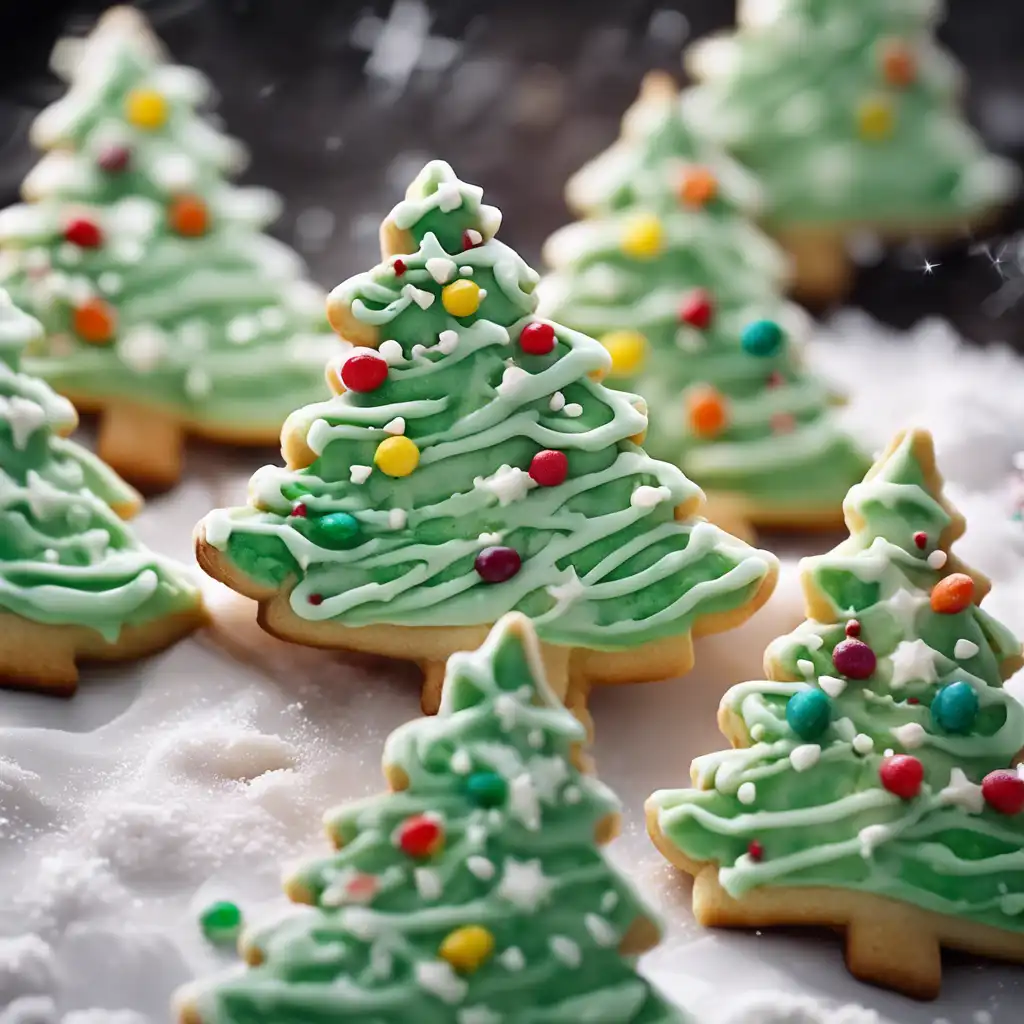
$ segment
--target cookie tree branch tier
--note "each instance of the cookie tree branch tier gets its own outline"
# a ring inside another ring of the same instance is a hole
[[[797,349],[807,331],[807,316],[780,296],[787,264],[783,254],[745,217],[746,194],[710,168],[667,153],[687,153],[688,130],[674,89],[647,80],[639,100],[625,118],[622,138],[571,183],[568,194],[585,193],[595,205],[601,196],[605,209],[552,235],[545,248],[545,259],[554,269],[542,284],[542,310],[555,320],[601,339],[612,359],[609,385],[637,391],[650,405],[651,425],[645,445],[653,456],[675,463],[709,495],[708,514],[714,521],[738,531],[743,523],[774,527],[834,527],[842,525],[842,501],[851,484],[861,479],[869,463],[832,416],[833,394],[802,366]]]
[[[183,436],[190,433],[234,444],[273,444],[287,415],[297,404],[327,395],[322,368],[338,345],[323,316],[323,292],[306,280],[303,263],[291,249],[261,232],[279,214],[278,198],[263,189],[233,187],[224,178],[245,166],[245,150],[195,113],[209,99],[210,83],[193,69],[166,64],[141,15],[124,7],[107,13],[88,40],[62,43],[55,52],[55,67],[70,83],[68,94],[41,113],[32,127],[33,143],[47,152],[22,185],[25,203],[0,212],[0,283],[46,327],[45,341],[33,347],[25,363],[83,410],[101,412],[99,454],[134,483],[146,489],[164,489],[180,477]]]
[[[923,234],[959,235],[1013,197],[1019,176],[1010,163],[987,154],[958,111],[961,70],[936,44],[933,31],[943,6],[936,0],[862,0],[854,5],[836,0],[783,0],[771,4],[741,3],[740,30],[695,44],[686,64],[702,84],[685,94],[685,110],[700,130],[724,145],[759,177],[766,190],[766,223],[795,256],[797,291],[811,299],[837,298],[850,284],[851,270],[843,245],[844,233],[865,228],[894,237]]]
[[[628,882],[614,870],[599,848],[618,833],[618,804],[612,793],[573,762],[585,731],[548,688],[530,620],[514,613],[499,621],[481,650],[451,658],[439,716],[409,723],[391,735],[383,753],[389,792],[334,810],[324,820],[336,853],[303,867],[286,882],[289,897],[314,909],[243,936],[242,952],[252,969],[190,986],[177,998],[183,1024],[277,1024],[282,1021],[347,1020],[391,1024],[420,1020],[446,1024],[485,1024],[500,1021],[613,1021],[617,1024],[682,1024],[683,1018],[636,970],[636,957],[659,942],[660,928]]]
[[[74,407],[42,381],[19,371],[21,351],[41,335],[41,325],[12,305],[7,294],[0,289],[0,685],[70,696],[77,686],[77,660],[123,660],[157,651],[190,632],[205,621],[199,594],[183,568],[146,550],[121,520],[136,513],[139,496],[89,451],[64,438],[77,424]]]
[[[481,202],[482,190],[459,181],[446,163],[431,162],[382,226],[384,262],[336,287],[329,300],[330,321],[354,347],[333,373],[336,398],[294,412],[282,433],[285,468],[266,467],[253,476],[250,506],[211,512],[198,527],[197,554],[206,571],[261,603],[261,624],[278,635],[307,644],[381,652],[421,662],[427,675],[423,706],[435,709],[446,656],[481,643],[489,627],[510,609],[533,618],[556,690],[566,698],[570,676],[577,696],[591,683],[673,677],[692,666],[691,636],[732,627],[765,602],[775,583],[776,562],[697,517],[703,495],[678,469],[650,458],[640,446],[647,423],[642,400],[601,386],[610,357],[593,339],[534,316],[536,275],[515,252],[494,238],[501,215]]]
[[[823,925],[845,930],[847,965],[856,976],[919,998],[934,998],[940,989],[942,947],[1010,960],[1024,960],[1024,774],[1015,767],[1024,744],[1024,709],[1002,685],[1022,664],[1020,643],[979,606],[989,583],[950,554],[950,546],[964,531],[964,520],[944,499],[929,434],[918,431],[899,436],[846,501],[850,538],[829,553],[802,562],[808,621],[770,645],[765,656],[768,679],[735,685],[723,698],[718,723],[735,749],[698,758],[692,766],[694,789],[657,792],[648,801],[648,825],[655,842],[669,860],[695,877],[694,913],[705,926]]]

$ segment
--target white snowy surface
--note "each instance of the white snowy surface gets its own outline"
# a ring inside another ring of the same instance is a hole
[[[318,822],[327,806],[380,789],[379,759],[383,740],[394,727],[418,713],[417,675],[410,667],[292,647],[265,636],[253,623],[251,606],[210,584],[221,627],[144,664],[87,671],[79,694],[68,702],[0,691],[0,1024],[161,1024],[169,1019],[169,997],[176,985],[229,959],[206,944],[196,927],[197,910],[216,898],[236,899],[250,920],[278,910],[280,869],[291,859],[323,849]],[[840,941],[825,934],[712,933],[697,928],[689,911],[689,888],[647,843],[641,804],[652,789],[685,783],[691,757],[722,745],[714,720],[719,695],[730,683],[758,675],[764,644],[802,619],[793,559],[787,557],[779,590],[770,605],[742,630],[698,643],[697,669],[685,680],[602,691],[593,697],[599,770],[626,805],[625,828],[610,853],[664,912],[667,940],[643,962],[652,977],[707,1024],[1017,1024],[1024,998],[1021,969],[949,960],[940,1001],[922,1006],[854,982],[843,967]],[[989,610],[1024,633],[1024,529],[1008,517],[1011,457],[1024,443],[1024,363],[1000,351],[963,350],[942,323],[891,336],[857,314],[846,314],[815,342],[807,358],[852,396],[844,415],[870,448],[879,450],[898,427],[920,423],[934,430],[950,492],[971,524],[958,552],[995,579]],[[188,479],[173,495],[151,502],[138,523],[143,537],[169,555],[191,559],[191,526],[210,506],[243,501],[247,478],[261,456],[191,452]],[[813,550],[792,546],[789,556]]]

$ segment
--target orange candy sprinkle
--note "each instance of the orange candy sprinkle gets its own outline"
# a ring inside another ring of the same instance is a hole
[[[880,61],[882,73],[886,82],[895,86],[904,87],[913,83],[917,76],[917,66],[915,57],[911,50],[902,41],[892,40],[883,45]]]
[[[714,199],[718,193],[718,183],[716,178],[710,170],[702,167],[693,167],[684,173],[680,186],[680,196],[683,202],[690,206],[701,207]]]
[[[91,344],[104,345],[112,342],[116,329],[116,313],[103,299],[94,298],[75,309],[73,316],[73,329],[81,339]]]
[[[169,210],[169,219],[172,229],[177,233],[184,236],[193,237],[201,236],[207,232],[209,225],[209,212],[203,200],[195,196],[185,195],[175,199]]]
[[[971,577],[963,573],[952,573],[941,580],[932,588],[930,600],[931,606],[934,611],[941,614],[955,614],[965,609],[972,603],[974,596],[974,582]]]
[[[727,414],[725,402],[721,394],[711,387],[703,387],[692,392],[687,399],[687,407],[689,423],[696,436],[707,438],[716,436],[725,428],[727,421]]]

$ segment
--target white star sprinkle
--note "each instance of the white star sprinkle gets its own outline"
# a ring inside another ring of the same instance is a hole
[[[498,499],[499,504],[503,507],[525,498],[528,492],[537,485],[527,472],[517,467],[502,465],[489,477],[477,477],[474,481],[474,487],[486,491]]]
[[[892,734],[905,749],[915,749],[924,744],[927,734],[925,730],[919,723],[911,722],[890,730]]]
[[[548,614],[553,615],[560,614],[573,604],[584,597],[586,593],[586,587],[578,577],[573,566],[569,566],[564,582],[547,586],[546,590],[555,602],[554,608],[550,609]]]
[[[533,780],[529,774],[523,773],[512,780],[509,789],[508,805],[510,813],[527,829],[531,831],[538,831],[541,823],[540,807],[537,791]]]
[[[905,636],[914,634],[917,614],[928,601],[925,597],[913,594],[904,588],[900,588],[886,603],[887,608],[891,611]]]
[[[454,330],[449,329],[440,332],[437,345],[438,349],[445,355],[450,354],[457,348],[459,337],[458,332]]]
[[[970,813],[979,814],[984,810],[985,802],[982,787],[971,782],[960,768],[951,769],[950,781],[947,786],[938,793],[939,803],[959,806]]]
[[[847,683],[845,679],[828,675],[823,675],[818,678],[818,683],[822,690],[832,698],[838,698],[845,690]]]
[[[406,284],[403,288],[402,292],[403,296],[417,304],[420,308],[425,310],[431,307],[435,301],[435,297],[432,293],[416,287],[410,284]]]
[[[366,482],[373,470],[372,466],[362,465],[352,465],[349,470],[350,476],[350,482],[356,484],[361,484]]]
[[[979,647],[975,642],[962,638],[957,640],[954,649],[954,654],[957,659],[964,660],[974,657],[979,651]]]
[[[935,664],[935,652],[924,640],[919,639],[912,641],[901,641],[890,657],[892,668],[892,676],[889,685],[894,689],[901,688],[909,682],[933,683],[937,681],[937,672]]]
[[[497,895],[522,910],[532,913],[545,903],[553,886],[553,882],[544,875],[540,860],[518,861],[510,857],[505,860],[502,877],[497,887]]]
[[[456,265],[452,260],[442,257],[432,257],[425,260],[425,268],[436,283],[443,284],[447,283],[456,273]]]

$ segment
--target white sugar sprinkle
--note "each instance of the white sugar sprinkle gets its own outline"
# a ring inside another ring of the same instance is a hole
[[[393,435],[404,435],[406,427],[406,423],[403,417],[395,417],[382,428],[384,432]]]
[[[748,781],[741,784],[737,791],[737,796],[740,802],[745,805],[749,805],[754,803],[756,799],[756,787],[754,783]]]
[[[868,755],[874,748],[874,742],[871,737],[863,733],[859,733],[854,738],[852,742],[852,746],[855,752],[862,755]]]
[[[425,268],[432,278],[439,284],[445,284],[454,276],[456,268],[455,264],[452,260],[442,257],[433,257],[427,259],[425,263]]]
[[[840,696],[844,691],[847,684],[845,679],[828,675],[823,675],[818,678],[818,683],[822,690],[831,697],[836,698]]]
[[[350,467],[350,482],[357,484],[365,483],[372,473],[372,466],[362,465],[354,465]]]
[[[957,639],[954,649],[954,654],[957,659],[968,659],[974,657],[979,651],[979,646],[975,643],[964,638]]]
[[[553,394],[549,402],[549,408],[553,411],[557,412],[564,408],[566,403],[564,395],[560,391]]]
[[[496,869],[494,863],[487,858],[479,855],[471,855],[466,860],[467,869],[477,878],[481,880],[490,880],[496,875]]]
[[[820,759],[821,747],[817,744],[804,744],[794,748],[789,755],[789,759],[794,770],[799,773],[807,770],[814,766]]]
[[[400,344],[397,340],[389,339],[384,341],[379,345],[378,352],[385,360],[390,365],[397,365],[403,363],[405,360],[402,348]]]
[[[564,406],[563,411],[566,416],[572,418],[576,418],[582,415],[583,409],[581,405],[577,403],[569,403]]]
[[[927,735],[925,730],[919,723],[911,722],[892,729],[891,733],[905,749],[915,749],[923,744]]]
[[[407,520],[407,514],[406,510],[399,508],[391,508],[388,513],[388,524],[390,528],[397,530],[402,529],[406,526]]]
[[[458,344],[459,338],[457,331],[449,329],[441,332],[438,337],[438,349],[445,355],[452,353],[456,348]]]
[[[797,659],[796,665],[797,669],[805,676],[814,676],[815,672],[815,667],[812,661],[805,659]]]
[[[929,554],[927,558],[928,565],[934,569],[940,569],[947,563],[947,554],[939,548]]]

